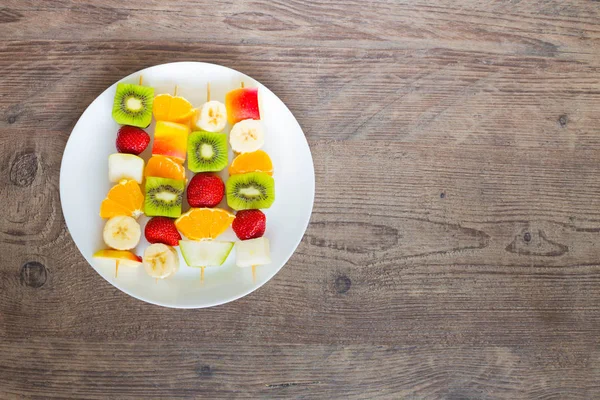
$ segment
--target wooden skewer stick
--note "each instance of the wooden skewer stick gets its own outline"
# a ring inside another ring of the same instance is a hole
[[[140,75],[139,80],[139,85],[142,86],[143,82],[143,75]]]
[[[257,282],[256,281],[256,265],[254,265],[250,268],[252,268],[252,273],[253,283]]]
[[[209,102],[211,97],[211,94],[210,83],[211,82],[207,83],[207,102]]]
[[[177,96],[178,89],[178,85],[176,85],[174,91],[174,96]]]
[[[117,278],[118,274],[118,272],[120,260],[117,259],[116,261],[115,274],[115,278]]]
[[[200,274],[201,279],[200,280],[202,285],[204,282],[204,273],[205,267],[203,266],[199,268],[201,268],[201,276]]]
[[[242,80],[241,84],[241,88],[244,88],[244,83]]]

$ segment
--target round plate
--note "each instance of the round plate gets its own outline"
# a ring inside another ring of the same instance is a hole
[[[76,245],[88,262],[103,278],[122,291],[140,300],[159,305],[178,308],[199,308],[213,306],[229,302],[251,293],[272,278],[283,266],[296,249],[308,225],[314,199],[314,171],[311,153],[301,127],[285,104],[265,86],[238,71],[218,65],[196,62],[177,62],[150,67],[124,78],[121,82],[138,83],[139,76],[143,74],[143,85],[155,87],[155,94],[172,93],[177,84],[179,95],[185,97],[197,108],[206,101],[207,82],[211,84],[211,99],[224,102],[226,92],[238,87],[242,81],[246,87],[259,87],[262,115],[266,133],[264,150],[272,157],[276,190],[276,199],[272,207],[264,211],[267,217],[267,229],[265,235],[270,241],[272,264],[257,267],[254,280],[250,268],[235,267],[235,248],[222,266],[205,268],[204,282],[200,282],[200,269],[188,267],[180,255],[180,270],[168,279],[157,281],[146,274],[143,267],[136,268],[120,267],[115,278],[115,268],[98,262],[92,257],[93,253],[106,247],[101,236],[105,221],[99,217],[100,204],[113,184],[108,181],[108,155],[116,152],[115,140],[119,125],[112,119],[111,114],[116,87],[116,82],[92,102],[82,115],[72,131],[63,155],[60,174],[60,197],[67,226]],[[237,241],[230,227],[218,240]],[[135,252],[141,256],[148,244],[143,237]],[[148,161],[152,143],[141,156]],[[152,138],[155,123],[146,129]],[[147,218],[142,216],[139,220],[143,230]],[[226,170],[220,174],[224,181],[228,178]],[[189,208],[184,200],[184,212]],[[227,208],[225,201],[219,206]],[[193,175],[188,170],[188,180]]]

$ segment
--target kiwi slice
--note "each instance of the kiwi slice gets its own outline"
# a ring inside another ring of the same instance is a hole
[[[273,203],[275,199],[275,192],[274,179],[266,173],[262,172],[254,172],[244,174],[234,175],[229,178],[226,184],[227,200],[228,206],[235,210],[254,209],[260,209],[269,208]]]
[[[124,125],[129,125],[142,128],[146,128],[150,125],[152,117],[152,107],[154,96],[154,88],[132,84],[119,83],[117,87],[113,105],[112,116],[117,123]]]
[[[175,218],[181,216],[183,194],[185,185],[183,180],[176,180],[154,177],[146,177],[145,215],[150,216],[162,216]]]
[[[188,144],[187,148],[188,156],[188,168],[193,172],[214,172],[223,170],[228,165],[227,135],[224,133],[215,133],[203,131],[197,131],[191,133],[188,137]]]

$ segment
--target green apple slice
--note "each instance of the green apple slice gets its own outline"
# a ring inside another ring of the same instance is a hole
[[[234,243],[232,242],[227,242],[211,240],[203,241],[197,241],[181,240],[179,243],[183,257],[189,267],[195,267],[219,266],[223,264],[232,250]]]

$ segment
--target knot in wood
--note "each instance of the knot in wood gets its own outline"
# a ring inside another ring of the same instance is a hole
[[[42,264],[36,261],[29,261],[24,264],[21,268],[20,273],[21,283],[26,286],[34,288],[38,288],[44,285],[47,279],[47,272],[46,267]]]
[[[561,115],[558,120],[560,126],[564,128],[568,123],[568,116],[566,115]]]
[[[197,373],[199,376],[206,377],[212,376],[213,372],[210,365],[202,365],[197,368]]]
[[[38,160],[36,154],[32,152],[26,152],[18,155],[14,160],[11,166],[10,173],[10,180],[15,186],[24,187],[30,186],[33,182],[37,173],[38,165]]]
[[[335,289],[337,293],[342,294],[348,292],[352,284],[351,279],[344,275],[341,275],[336,278],[336,279],[334,283]]]

